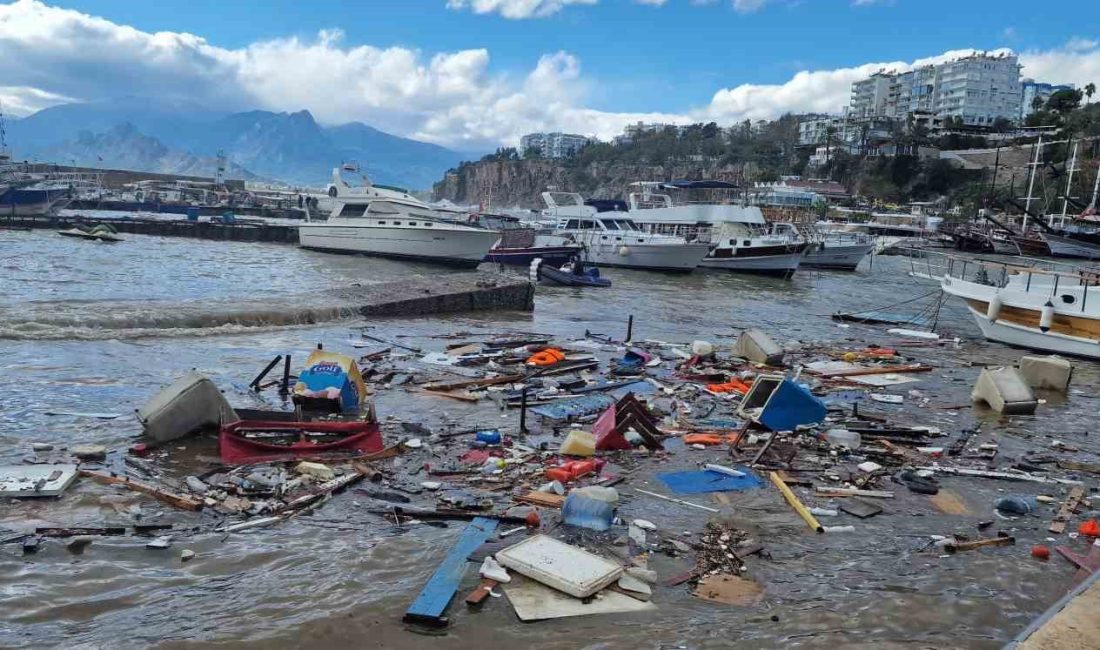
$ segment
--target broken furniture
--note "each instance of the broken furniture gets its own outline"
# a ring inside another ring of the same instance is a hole
[[[751,388],[742,401],[738,409],[738,415],[774,431],[792,431],[799,426],[816,424],[824,420],[826,415],[826,405],[802,386],[780,375],[759,375],[754,381]]]
[[[1030,387],[1018,370],[1008,367],[987,367],[982,370],[971,394],[972,402],[985,402],[992,410],[1009,415],[1027,415],[1035,412],[1038,402]]]
[[[189,372],[160,391],[137,411],[137,417],[143,426],[144,434],[157,442],[168,442],[205,428],[213,428],[238,420],[238,416],[212,381],[199,373]]]

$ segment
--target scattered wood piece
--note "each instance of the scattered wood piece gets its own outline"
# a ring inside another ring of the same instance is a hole
[[[417,388],[412,391],[421,394],[433,395],[445,397],[460,401],[471,403],[475,403],[479,401],[479,397],[468,392],[459,392],[436,390],[429,390],[422,388]]]
[[[81,476],[85,476],[102,483],[122,485],[131,490],[146,494],[175,507],[191,511],[197,511],[202,509],[203,501],[188,496],[126,477],[97,472],[90,470],[82,469],[78,471]]]
[[[718,574],[701,579],[692,595],[705,600],[726,604],[744,606],[754,605],[761,600],[764,590],[760,584],[748,579],[728,574]]]
[[[1074,486],[1056,514],[1048,530],[1051,533],[1060,534],[1064,531],[1069,520],[1081,503],[1085,495],[1085,491],[1083,486]]]
[[[720,510],[678,499],[662,495],[638,488],[635,488],[635,491],[641,493],[670,502],[688,506],[714,513],[720,512]]]
[[[565,497],[557,494],[534,491],[531,491],[523,495],[512,497],[515,501],[543,507],[560,509],[565,500]]]
[[[815,494],[819,496],[834,497],[859,497],[882,498],[894,498],[894,492],[888,491],[865,490],[853,488],[831,487],[820,486],[815,488]]]
[[[43,537],[62,538],[86,535],[107,536],[124,535],[126,531],[125,527],[40,527],[35,529],[35,535]]]
[[[525,375],[516,374],[496,377],[464,380],[459,380],[448,382],[435,382],[421,386],[422,389],[434,392],[446,392],[471,388],[477,388],[521,381],[525,380]]]
[[[487,578],[482,578],[479,584],[465,599],[466,604],[471,605],[480,605],[489,595],[492,589],[496,587],[499,583],[495,580]]]
[[[944,514],[962,516],[970,515],[971,511],[958,495],[941,487],[937,494],[931,496],[930,501],[935,508]]]
[[[957,542],[953,544],[948,544],[944,546],[945,552],[952,553],[972,550],[985,547],[995,547],[1015,545],[1015,538],[1010,536],[997,537],[963,542]]]
[[[1081,471],[1096,474],[1100,474],[1100,465],[1067,460],[1058,460],[1057,464],[1059,468],[1074,471]]]
[[[780,491],[786,501],[807,524],[813,530],[818,533],[823,533],[825,529],[821,525],[784,482],[780,478],[776,472],[769,472],[769,477],[771,481]]]
[[[915,469],[932,471],[937,473],[973,477],[999,479],[1052,484],[1080,485],[1082,481],[1049,477],[1038,476],[1022,472],[1003,472],[963,468],[936,466],[929,467],[919,467]]]
[[[466,568],[468,555],[475,550],[491,536],[497,527],[497,522],[491,519],[477,518],[468,525],[404,615],[403,621],[435,627],[445,627],[450,622],[444,614],[457,589]]]
[[[1100,568],[1100,564],[1094,564],[1090,562],[1086,556],[1080,555],[1064,546],[1059,546],[1054,549],[1079,569],[1084,569],[1093,572]]]
[[[702,568],[696,567],[689,570],[666,579],[663,584],[667,587],[677,586],[684,583],[697,578],[701,576],[703,572]]]
[[[906,365],[866,368],[849,369],[829,371],[819,371],[805,370],[809,374],[815,374],[824,378],[832,378],[856,376],[888,374],[903,373],[926,372],[932,371],[932,366],[919,365]]]
[[[808,487],[812,487],[813,485],[812,481],[807,478],[790,474],[785,470],[776,470],[776,472],[782,481],[789,486]]]
[[[847,513],[862,519],[876,515],[882,512],[883,508],[876,504],[860,499],[856,497],[846,499],[840,503],[839,509]]]

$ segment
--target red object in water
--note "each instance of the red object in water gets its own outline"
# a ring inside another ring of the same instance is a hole
[[[1032,547],[1031,551],[1031,555],[1036,558],[1040,559],[1045,560],[1049,559],[1050,555],[1050,550],[1045,546],[1041,545],[1037,545]]]
[[[150,450],[149,446],[145,443],[138,443],[133,445],[129,449],[129,453],[138,456],[144,456],[148,454]]]
[[[545,470],[545,475],[548,479],[559,481],[563,483],[577,479],[598,470],[602,466],[594,460],[588,460],[584,461],[571,461],[555,467]]]
[[[240,464],[293,459],[335,453],[371,453],[381,451],[384,447],[380,430],[377,422],[301,422],[249,421],[245,420],[223,426],[219,435],[219,447],[221,459],[229,463]],[[263,439],[251,437],[257,434],[266,434]]]
[[[1100,523],[1098,523],[1096,519],[1089,519],[1079,525],[1078,532],[1082,535],[1093,537],[1100,537]]]

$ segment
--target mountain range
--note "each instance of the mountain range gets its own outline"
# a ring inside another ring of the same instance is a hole
[[[356,162],[375,182],[400,185],[414,189],[428,188],[469,154],[386,133],[359,122],[330,126],[319,125],[307,110],[290,113],[257,110],[235,113],[212,110],[200,105],[134,97],[106,101],[57,105],[8,123],[8,141],[17,159],[34,158],[84,166],[213,176],[218,152],[223,150],[230,162],[227,178],[264,178],[296,184],[324,185],[329,179],[333,168],[344,162]]]

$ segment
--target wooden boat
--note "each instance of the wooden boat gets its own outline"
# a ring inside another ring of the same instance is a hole
[[[242,421],[222,426],[219,435],[219,450],[222,460],[228,463],[239,464],[285,460],[307,457],[326,457],[364,454],[382,451],[384,445],[379,425],[373,421],[331,422]]]
[[[564,271],[545,263],[540,259],[536,259],[531,263],[530,276],[531,280],[551,284],[562,286],[589,287],[611,287],[611,281],[600,276],[598,268],[578,262],[581,266],[580,272],[572,271]]]

